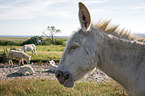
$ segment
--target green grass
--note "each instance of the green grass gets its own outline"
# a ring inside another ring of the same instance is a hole
[[[30,37],[0,37],[0,40],[4,40],[15,41],[24,41],[30,39]]]
[[[65,47],[61,45],[51,45],[49,46],[37,46],[37,50],[36,48],[37,52],[37,55],[32,55],[32,53],[30,52],[27,53],[32,56],[32,60],[49,60],[56,59],[60,59],[63,51]]]
[[[57,60],[61,58],[62,53],[65,47],[66,46],[58,45],[51,45],[47,46],[36,46],[37,54],[36,56],[35,52],[33,56],[31,51],[27,51],[27,54],[30,55],[32,60],[48,60],[57,59]],[[7,49],[8,51],[12,48],[18,49],[16,48],[20,48],[19,49],[23,46],[0,46],[0,51],[4,51],[2,50]]]
[[[102,83],[83,83],[85,82],[79,83],[75,83],[75,87],[71,88],[66,88],[59,84],[58,81],[54,80],[44,79],[29,79],[25,80],[23,79],[5,80],[1,79],[0,82],[0,96],[127,96],[120,86],[114,82],[113,81]]]
[[[0,37],[0,41],[1,40],[11,41],[17,43],[21,43],[31,38],[29,37]]]
[[[47,46],[37,46],[37,51],[63,51],[65,47],[61,45],[51,45]]]

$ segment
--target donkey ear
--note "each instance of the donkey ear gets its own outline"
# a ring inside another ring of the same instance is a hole
[[[79,2],[79,18],[82,30],[85,32],[86,32],[90,29],[91,19],[90,14],[88,10],[85,5],[81,2]]]

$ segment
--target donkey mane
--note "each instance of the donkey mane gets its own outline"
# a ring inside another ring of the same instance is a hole
[[[118,40],[121,40],[126,41],[127,39],[128,44],[131,43],[137,43],[143,45],[141,44],[145,44],[145,38],[141,37],[137,36],[139,35],[131,34],[131,32],[127,30],[124,29],[126,28],[124,28],[120,30],[118,29],[119,25],[114,25],[110,23],[111,21],[112,20],[105,21],[107,20],[101,20],[96,24],[92,24],[94,28],[95,26],[98,30],[98,28],[102,30],[102,31],[99,32],[106,32],[104,33],[109,34],[113,35],[113,36],[118,38]],[[82,33],[80,29],[77,33],[77,31],[73,31],[75,32],[69,37],[71,38],[68,38],[67,44],[73,41],[74,41],[75,38],[75,41],[81,41],[82,43],[84,42],[83,38],[80,37],[80,34],[84,34],[85,35],[83,32]],[[79,38],[76,38],[77,37]],[[135,42],[132,42],[133,41]]]
[[[116,25],[110,24],[111,20],[105,21],[107,20],[102,20],[104,21],[100,20],[97,24],[94,25],[96,26],[105,32],[112,35],[122,38],[130,40],[136,40],[142,42],[144,42],[145,40],[145,39],[134,34],[130,34],[132,33],[128,30],[124,30],[126,29],[124,28],[120,30],[118,29],[119,25]]]

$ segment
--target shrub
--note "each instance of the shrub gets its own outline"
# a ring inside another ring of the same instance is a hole
[[[65,45],[65,41],[63,40],[55,40],[55,45]]]
[[[18,50],[14,47],[13,47],[11,48],[9,49],[11,50]]]
[[[6,62],[8,58],[8,50],[6,49],[3,50],[5,51],[0,51],[0,62]]]
[[[67,38],[62,38],[58,37],[54,38],[54,42],[52,43],[52,40],[51,42],[50,38],[43,39],[43,37],[41,36],[34,36],[29,39],[25,41],[20,40],[22,41],[18,41],[14,40],[16,41],[4,40],[0,40],[0,45],[8,45],[17,46],[21,46],[27,44],[33,44],[38,45],[38,40],[41,40],[42,41],[42,45],[48,45],[52,44],[56,45],[65,45],[65,41],[67,41]]]
[[[51,44],[51,40],[47,38],[42,41],[42,45],[50,45]]]
[[[38,40],[41,40],[42,42],[43,38],[42,36],[34,36],[29,39],[23,42],[23,45],[28,44],[33,44],[38,45]]]
[[[66,42],[67,38],[56,38],[58,37],[54,38],[54,42],[52,43],[52,42],[49,38],[43,39],[42,44],[43,45],[48,45],[52,44],[56,45],[65,45],[65,40]]]

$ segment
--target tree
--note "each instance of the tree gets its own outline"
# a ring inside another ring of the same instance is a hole
[[[50,36],[48,36],[44,31],[43,34],[46,35],[51,41],[53,45],[54,43],[54,35],[61,32],[61,30],[59,29],[57,29],[53,26],[48,26],[47,29],[49,32]],[[51,38],[50,39],[50,37],[51,37]]]

